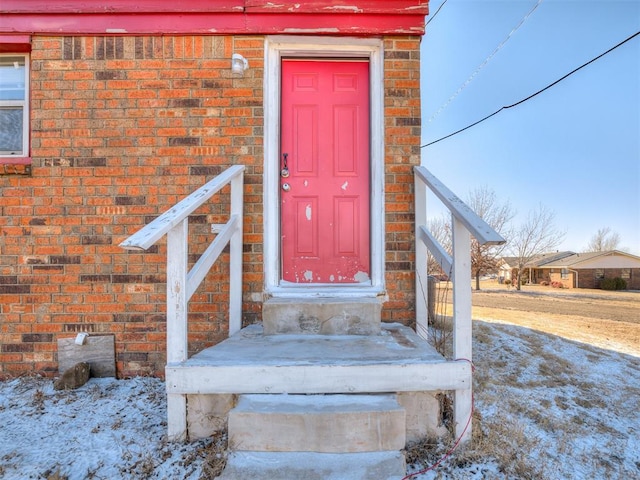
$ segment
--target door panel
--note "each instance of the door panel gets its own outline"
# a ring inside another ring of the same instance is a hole
[[[318,210],[318,197],[304,197],[300,196],[295,198],[296,219],[294,219],[295,231],[294,250],[293,252],[295,257],[310,257],[314,258],[319,256],[318,243],[318,216],[311,213]]]
[[[339,197],[334,200],[334,213],[335,237],[334,241],[335,247],[335,254],[343,256],[357,256],[359,249],[359,229],[357,228],[359,224],[358,197]]]
[[[308,61],[282,60],[281,166],[289,174],[281,179],[281,231],[282,281],[298,283],[366,283],[370,281],[369,184],[369,73],[367,62],[347,61]]]

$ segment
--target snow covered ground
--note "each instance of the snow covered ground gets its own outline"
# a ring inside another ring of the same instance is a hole
[[[577,343],[517,326],[475,321],[474,325],[475,371],[475,391],[474,440],[471,448],[460,448],[433,470],[410,477],[418,480],[447,479],[640,479],[640,357]],[[0,383],[0,478],[7,479],[195,479],[205,478],[218,459],[213,439],[186,445],[166,443],[166,419],[164,384],[155,378],[136,378],[128,380],[94,379],[76,391],[55,391],[51,380],[27,377]],[[436,463],[448,451],[445,444],[417,450],[421,453],[420,461],[409,472],[418,472]]]

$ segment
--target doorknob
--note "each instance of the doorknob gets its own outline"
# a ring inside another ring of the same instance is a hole
[[[286,192],[288,192],[290,189],[291,188],[289,184],[287,183],[283,183],[282,186],[282,190]]]

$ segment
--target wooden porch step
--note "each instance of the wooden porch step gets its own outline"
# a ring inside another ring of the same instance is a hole
[[[402,325],[382,323],[380,335],[359,336],[353,335],[264,335],[262,325],[250,325],[226,340],[195,355],[184,362],[168,364],[166,368],[166,384],[168,394],[194,394],[297,393],[304,394],[327,393],[375,393],[421,391],[464,390],[471,387],[471,365],[467,362],[448,361],[411,329]]]
[[[405,447],[406,431],[405,411],[399,404],[395,395],[376,394],[372,395],[263,395],[241,395],[236,407],[229,412],[228,422],[229,442],[231,449],[239,451],[293,452],[298,451],[328,453],[350,453],[400,450]]]
[[[400,480],[405,476],[406,468],[405,459],[401,452],[346,453],[342,454],[299,452],[235,452],[229,456],[225,470],[218,480],[373,480]]]

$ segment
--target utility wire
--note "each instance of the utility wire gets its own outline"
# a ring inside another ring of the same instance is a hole
[[[445,136],[421,146],[420,148],[427,147],[446,139],[458,134],[474,126],[479,124],[501,112],[503,110],[515,107],[527,101],[550,88],[559,83],[573,74],[621,46],[634,38],[640,34],[640,31],[638,31],[616,45],[566,74],[560,78],[541,89],[517,102],[510,105],[504,106],[479,120],[465,127]]]
[[[444,0],[444,1],[438,8],[435,13],[431,16],[430,17],[425,26],[425,27],[429,25],[430,22],[435,18],[442,8],[447,2],[449,0]]]
[[[427,123],[429,123],[435,119],[438,115],[452,103],[455,99],[468,85],[491,60],[503,47],[516,32],[525,22],[529,17],[537,8],[541,4],[543,0],[538,0],[536,4],[532,8],[511,31],[507,36],[494,50],[476,69],[462,85],[458,89],[429,119]]]

